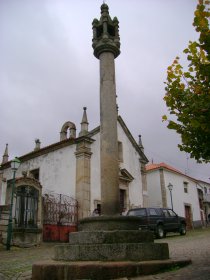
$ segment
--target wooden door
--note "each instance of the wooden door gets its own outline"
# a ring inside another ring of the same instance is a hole
[[[191,207],[187,205],[185,205],[185,215],[187,227],[188,231],[190,229],[192,229],[192,224],[191,211]]]

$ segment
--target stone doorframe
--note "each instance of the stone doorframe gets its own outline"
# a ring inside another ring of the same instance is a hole
[[[16,189],[21,186],[25,186],[23,185],[29,186],[35,188],[38,192],[39,193],[38,200],[38,204],[37,221],[37,226],[38,228],[42,228],[42,187],[40,183],[36,179],[29,177],[23,177],[16,179],[15,185],[15,189]],[[13,209],[15,210],[16,205],[14,203],[14,207]],[[15,199],[15,196],[14,197]]]
[[[34,227],[18,227],[15,223],[13,226],[13,237],[12,241],[13,245],[24,247],[28,247],[40,244],[42,240],[42,187],[40,183],[36,179],[29,177],[25,176],[23,177],[17,178],[15,181],[15,186],[13,204],[13,217],[15,216],[16,206],[16,191],[19,187],[23,186],[27,186],[33,188],[38,191],[38,195],[37,214],[37,219],[36,226]],[[10,204],[10,201],[11,193],[7,193],[7,204]],[[11,183],[12,185],[12,180]]]

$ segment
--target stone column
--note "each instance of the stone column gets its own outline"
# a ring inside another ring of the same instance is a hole
[[[101,194],[102,210],[102,214],[110,215],[119,214],[120,210],[119,195],[119,184],[118,180],[119,176],[118,151],[117,126],[117,117],[116,100],[115,79],[115,75],[114,54],[110,52],[104,52],[99,55],[100,63],[100,122],[101,126],[100,133],[101,171]]]

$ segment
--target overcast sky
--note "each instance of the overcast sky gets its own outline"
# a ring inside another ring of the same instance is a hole
[[[9,146],[9,159],[28,153],[34,149],[34,139],[39,138],[43,147],[53,143],[59,141],[59,133],[64,122],[71,121],[76,124],[78,134],[84,105],[87,109],[90,130],[99,125],[99,62],[93,55],[92,44],[92,20],[100,17],[100,7],[103,1],[91,0],[0,0],[0,7],[0,153],[3,154],[7,142]],[[164,82],[166,78],[166,69],[177,55],[184,59],[182,52],[187,46],[189,40],[196,40],[198,36],[192,25],[194,11],[198,0],[107,0],[111,17],[117,16],[120,23],[121,55],[115,60],[116,70],[116,77],[119,112],[136,140],[138,141],[138,135],[141,134],[146,156],[155,163],[164,162],[195,178],[209,182],[210,172],[210,164],[198,164],[187,155],[178,150],[179,136],[173,131],[167,129],[161,118],[167,111],[164,101]]]

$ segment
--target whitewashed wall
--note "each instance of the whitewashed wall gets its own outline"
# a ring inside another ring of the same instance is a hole
[[[165,185],[167,186],[170,182],[173,186],[172,194],[174,210],[178,214],[182,216],[185,216],[185,210],[184,205],[187,204],[191,205],[191,207],[193,218],[192,216],[193,221],[196,221],[201,220],[199,202],[197,190],[196,183],[193,181],[188,177],[180,174],[176,174],[165,170],[164,172],[165,178]],[[188,182],[188,193],[184,193],[184,182]],[[168,205],[170,205],[170,193],[168,189],[168,187],[166,191],[167,193],[167,197]]]
[[[148,202],[150,207],[162,207],[162,197],[160,183],[160,174],[159,170],[155,170],[147,174],[147,180],[148,198]]]
[[[171,207],[171,202],[170,193],[167,187],[170,182],[173,186],[172,195],[173,204],[173,208],[176,213],[181,216],[185,216],[185,207],[184,209],[185,204],[190,205],[191,207],[193,218],[192,216],[193,221],[201,221],[199,201],[197,190],[196,183],[188,177],[184,175],[172,172],[164,169],[164,178],[165,182],[166,194],[167,204],[170,209]],[[147,172],[148,193],[149,195],[149,206],[157,206],[162,207],[162,204],[160,204],[161,194],[160,179],[159,170],[155,170]],[[184,182],[188,182],[188,193],[184,193]]]
[[[39,169],[39,179],[44,191],[50,191],[75,197],[76,168],[75,145],[70,145],[37,157],[21,163],[15,177],[22,177],[22,171],[30,171],[35,169]],[[133,146],[119,123],[118,124],[118,140],[123,144],[123,162],[120,163],[120,167],[127,169],[130,174],[135,178],[129,185],[129,205],[132,207],[139,207],[143,205],[142,189],[142,185],[140,169],[139,155]],[[100,177],[100,134],[98,133],[91,137],[95,140],[91,146],[91,150],[92,154],[91,159],[91,210],[90,208],[91,214],[94,209],[94,200],[101,200]],[[0,203],[4,206],[6,197],[6,182],[1,190],[1,198]],[[4,176],[7,180],[12,179],[12,170],[9,168],[4,171]]]
[[[75,199],[75,184],[76,168],[75,149],[75,145],[71,145],[60,149],[37,157],[21,163],[19,168],[16,173],[16,177],[22,177],[22,171],[30,171],[39,168],[39,180],[43,188],[43,191],[51,191],[56,193],[63,194],[74,197]],[[8,180],[12,179],[12,172],[10,168],[4,170],[3,176]],[[2,195],[1,201],[2,205],[5,204],[6,194],[5,190],[3,191],[4,197]]]
[[[133,181],[129,183],[129,201],[130,207],[138,207],[143,206],[142,185],[140,167],[140,160],[139,162],[140,157],[136,150],[123,130],[120,124],[118,122],[118,141],[122,142],[123,150],[123,162],[120,162],[120,167],[125,169],[134,177]]]

